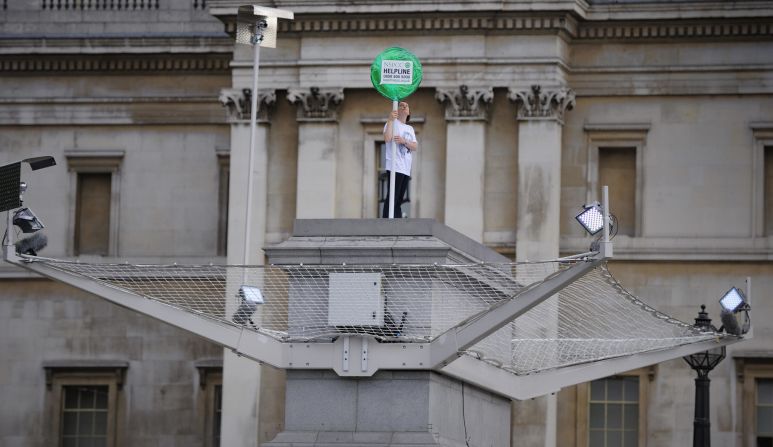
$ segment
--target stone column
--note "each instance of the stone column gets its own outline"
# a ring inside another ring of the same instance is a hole
[[[298,106],[299,136],[296,202],[296,218],[335,218],[336,157],[337,151],[337,106],[344,100],[343,89],[333,89],[323,90],[316,87],[308,89],[290,89],[286,99]]]
[[[445,105],[445,116],[447,123],[446,174],[445,199],[445,223],[453,228],[478,242],[482,242],[484,227],[484,183],[486,132],[486,123],[488,110],[493,100],[493,91],[492,87],[481,89],[471,89],[464,84],[455,89],[437,89],[436,99]]]
[[[231,141],[229,187],[227,261],[229,265],[245,264],[245,250],[247,250],[246,264],[264,264],[264,257],[262,249],[265,243],[267,200],[267,192],[269,112],[277,100],[274,90],[258,91],[258,123],[256,129],[256,146],[252,158],[253,182],[251,226],[246,230],[250,232],[250,247],[245,247],[245,230],[250,142],[251,89],[225,89],[221,91],[220,101],[226,107],[231,128]],[[222,432],[222,445],[258,446],[259,421],[260,411],[261,366],[250,360],[236,356],[230,349],[225,349],[223,361]],[[238,289],[239,284],[229,282],[226,293],[232,297]],[[235,309],[227,308],[226,312],[230,315]]]
[[[518,105],[518,198],[516,240],[516,261],[537,261],[557,258],[559,254],[562,130],[564,113],[575,105],[574,92],[565,88],[543,91],[540,85],[534,85],[528,90],[510,90],[508,97]],[[519,437],[522,446],[555,447],[557,426],[557,397],[552,395],[530,401],[513,404],[513,424],[523,435]],[[547,311],[555,325],[547,327],[549,331],[557,331],[558,305],[556,300],[548,300],[540,306],[551,306]]]

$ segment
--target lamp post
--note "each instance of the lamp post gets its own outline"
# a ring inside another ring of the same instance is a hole
[[[260,47],[276,48],[278,18],[293,20],[294,15],[291,11],[252,5],[245,5],[238,8],[237,17],[236,43],[253,46],[253,65],[251,99],[250,134],[250,144],[248,162],[248,170],[247,201],[244,231],[244,248],[243,264],[247,265],[249,260],[250,240],[250,233],[252,214],[253,172],[253,158],[255,150],[256,138],[255,139],[257,121],[258,77],[260,61]]]
[[[693,447],[710,447],[710,384],[709,373],[725,358],[726,350],[723,345],[721,348],[717,348],[683,357],[684,359],[697,374],[695,381],[695,403]],[[706,305],[701,305],[701,310],[695,320],[694,328],[716,332],[717,330],[712,324],[705,309]]]

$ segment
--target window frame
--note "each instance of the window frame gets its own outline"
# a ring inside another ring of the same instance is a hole
[[[752,123],[751,127],[752,129],[754,143],[752,165],[752,195],[753,205],[751,210],[752,232],[752,237],[770,237],[766,234],[765,209],[765,147],[773,147],[773,123]]]
[[[638,413],[639,417],[638,424],[638,447],[645,447],[647,440],[647,414],[650,382],[654,379],[655,370],[655,366],[651,366],[625,372],[602,378],[601,379],[616,377],[638,377],[639,381],[639,392]],[[589,436],[590,432],[589,428],[590,382],[586,382],[577,385],[576,424],[576,443],[577,447],[593,447],[589,445]]]
[[[643,219],[644,212],[643,208],[644,174],[644,154],[646,146],[646,137],[650,127],[648,123],[632,124],[586,124],[584,127],[587,137],[586,197],[586,204],[597,200],[601,203],[601,197],[596,196],[600,190],[599,179],[599,153],[601,148],[620,149],[628,149],[635,150],[635,173],[634,234],[627,237],[640,237],[644,234]]]
[[[125,372],[128,367],[128,362],[63,362],[43,363],[46,377],[46,410],[49,427],[46,444],[62,447],[62,442],[63,390],[65,386],[108,386],[107,447],[121,447],[121,418],[119,414],[122,408],[121,393]]]
[[[78,174],[103,174],[107,173],[111,174],[110,214],[108,250],[107,256],[119,256],[119,220],[121,173],[120,168],[125,154],[124,150],[66,150],[64,154],[67,160],[68,170],[70,178],[68,220],[68,233],[66,251],[69,256],[75,256],[75,243],[78,200]]]
[[[742,388],[741,397],[742,403],[741,407],[742,429],[742,441],[741,445],[745,447],[756,447],[756,379],[773,379],[773,356],[767,352],[764,356],[744,357],[735,357],[737,375]]]

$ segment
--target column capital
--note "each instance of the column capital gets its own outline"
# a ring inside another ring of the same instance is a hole
[[[565,111],[572,109],[576,103],[574,91],[564,87],[553,89],[543,91],[541,85],[532,85],[529,90],[523,90],[509,89],[508,98],[518,105],[517,120],[555,120],[563,124]]]
[[[461,85],[457,88],[449,89],[437,89],[435,97],[441,104],[445,105],[445,116],[446,120],[456,121],[461,120],[486,120],[488,117],[488,111],[490,106],[493,101],[493,88],[470,89],[467,85]]]
[[[251,113],[252,89],[248,88],[225,88],[220,91],[219,99],[222,105],[226,108],[228,121],[232,123],[249,120]],[[257,113],[257,118],[259,122],[268,122],[268,117],[276,102],[276,94],[274,89],[269,90],[259,90],[257,101],[258,108]]]
[[[335,121],[337,118],[337,109],[344,98],[343,88],[333,89],[321,89],[317,87],[312,87],[308,89],[289,89],[287,96],[287,100],[291,103],[297,105],[297,117],[298,121]]]

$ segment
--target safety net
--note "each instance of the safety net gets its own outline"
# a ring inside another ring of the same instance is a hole
[[[330,342],[343,335],[369,334],[382,342],[427,343],[519,297],[548,278],[585,260],[492,264],[488,263],[432,265],[274,265],[268,266],[103,264],[28,257],[30,262],[42,262],[53,269],[79,276],[134,295],[139,299],[152,299],[183,311],[262,333],[283,342]],[[625,290],[612,276],[604,262],[588,273],[466,350],[464,354],[470,355],[519,375],[565,366],[679,346],[720,336],[714,332],[704,332],[655,310]]]

